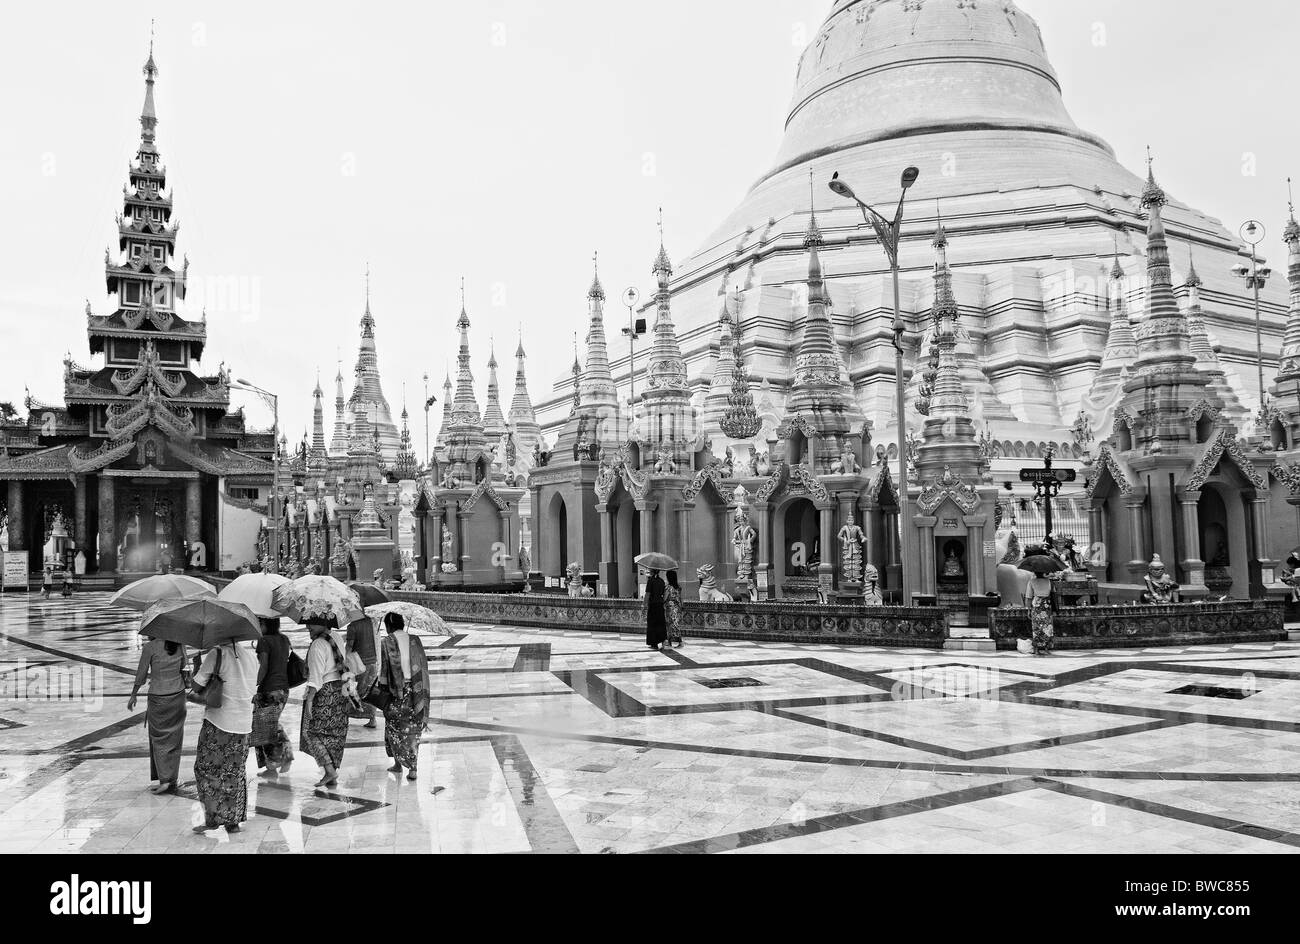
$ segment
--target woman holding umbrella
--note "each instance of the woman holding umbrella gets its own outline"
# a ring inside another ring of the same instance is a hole
[[[193,828],[199,834],[224,825],[228,832],[237,832],[247,813],[247,786],[245,774],[258,660],[246,643],[261,638],[256,618],[246,606],[206,598],[194,600],[173,600],[156,603],[147,611],[141,625],[141,634],[185,644],[206,653],[193,679],[192,699],[204,705],[204,718],[197,744],[194,768],[198,797],[204,808],[204,823]]]
[[[643,600],[643,612],[647,627],[646,643],[649,648],[657,650],[667,641],[667,623],[666,606],[667,588],[660,575],[660,571],[671,571],[676,569],[678,565],[674,559],[665,554],[654,552],[647,552],[636,557],[634,561],[637,565],[650,571],[650,576],[646,584]]]
[[[1050,554],[1046,547],[1034,544],[1026,550],[1024,559],[1019,563],[1019,569],[1027,571],[1033,575],[1026,591],[1026,603],[1028,607],[1031,627],[1033,654],[1043,655],[1052,650],[1054,643],[1054,625],[1052,595],[1052,584],[1049,575],[1065,570],[1065,566]]]

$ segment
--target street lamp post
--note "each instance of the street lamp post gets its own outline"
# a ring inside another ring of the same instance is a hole
[[[1251,247],[1251,264],[1249,268],[1240,264],[1233,267],[1232,272],[1245,280],[1247,287],[1253,290],[1254,313],[1257,350],[1257,365],[1260,406],[1260,419],[1262,423],[1266,401],[1266,393],[1262,352],[1262,332],[1260,292],[1271,275],[1271,269],[1262,263],[1266,261],[1258,257],[1257,246],[1266,236],[1265,226],[1257,220],[1248,220],[1240,229],[1241,238]]]
[[[273,479],[269,506],[271,519],[271,563],[278,571],[279,561],[279,528],[280,520],[279,477],[280,461],[278,415],[278,396],[241,378],[236,380],[232,386],[259,395],[271,405],[273,413],[272,443],[273,447]]]
[[[623,333],[628,336],[629,346],[629,381],[630,385],[628,423],[630,433],[635,419],[635,345],[637,337],[644,331],[644,327],[639,331],[634,309],[640,298],[639,290],[635,287],[628,287],[623,294],[623,301],[628,310],[629,316],[628,327],[623,329]]]
[[[887,257],[892,275],[894,319],[893,324],[893,343],[896,353],[896,407],[898,418],[898,435],[900,542],[900,576],[901,606],[908,603],[908,575],[911,552],[911,526],[909,507],[908,463],[903,350],[903,339],[906,329],[901,314],[899,272],[899,246],[905,199],[908,191],[920,176],[917,167],[908,167],[903,171],[901,179],[902,192],[892,221],[859,198],[850,186],[835,173],[828,185],[833,192],[856,203],[863,214],[864,220],[872,226]]]

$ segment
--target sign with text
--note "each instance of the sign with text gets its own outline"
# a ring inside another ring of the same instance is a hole
[[[3,581],[2,585],[4,589],[28,589],[29,569],[29,552],[25,550],[4,552],[3,569]]]
[[[1074,483],[1077,478],[1076,470],[1069,469],[1021,468],[1020,473],[1020,481],[1027,483],[1035,483],[1057,481],[1064,483]]]

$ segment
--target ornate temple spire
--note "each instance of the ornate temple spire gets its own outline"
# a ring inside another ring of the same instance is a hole
[[[358,402],[353,405],[353,417],[344,472],[344,477],[352,503],[359,503],[363,497],[365,484],[378,484],[382,477],[375,441],[375,431],[371,424],[364,404]]]
[[[313,394],[314,399],[313,412],[312,442],[311,453],[313,457],[326,455],[327,449],[324,430],[324,418],[323,393],[318,372],[317,379]]]
[[[741,320],[743,309],[738,291],[736,297],[736,318],[733,330],[735,345],[731,360],[732,373],[727,386],[727,405],[720,425],[724,435],[737,440],[748,440],[757,435],[761,427],[750,386],[748,372],[743,359]]]
[[[1153,168],[1149,166],[1147,183],[1142,193],[1141,204],[1148,211],[1146,312],[1136,334],[1139,346],[1136,368],[1139,373],[1164,372],[1190,369],[1195,361],[1190,349],[1190,340],[1187,322],[1174,297],[1167,239],[1161,211],[1167,202],[1166,195],[1154,178]]]
[[[1204,321],[1200,295],[1200,290],[1203,283],[1195,268],[1194,259],[1189,245],[1188,254],[1189,267],[1185,284],[1188,295],[1187,319],[1190,339],[1189,348],[1199,364],[1217,366],[1217,357],[1211,345]]]
[[[589,324],[586,340],[586,366],[582,369],[579,384],[580,404],[593,409],[605,408],[617,410],[618,398],[610,364],[603,320],[603,306],[606,296],[599,278],[597,257],[593,256],[593,282],[587,295]]]
[[[453,392],[453,387],[448,367],[443,386],[443,411],[439,431],[437,435],[435,444],[439,448],[445,447],[452,420]]]
[[[415,480],[419,473],[419,463],[413,449],[409,427],[409,415],[404,399],[401,420],[400,443],[394,470],[399,480]]]
[[[946,253],[948,243],[945,231],[940,221],[932,244],[935,251],[934,277],[934,301],[932,315],[934,347],[937,353],[936,371],[929,398],[929,416],[937,418],[962,417],[969,416],[970,405],[962,384],[957,352],[959,331],[958,326],[959,311],[952,288],[952,276]]]
[[[153,25],[151,20],[151,31],[148,57],[143,69],[146,84],[145,95],[140,118],[142,146],[153,149],[156,134],[157,118],[154,99],[154,88],[155,78],[158,72],[153,55]]]
[[[506,422],[501,408],[497,372],[498,364],[495,357],[494,340],[490,345],[490,355],[488,363],[489,375],[487,390],[487,400],[483,416],[484,432],[492,439],[496,439],[506,431]]]
[[[464,282],[462,278],[461,291],[461,308],[457,323],[459,335],[458,370],[452,412],[453,426],[468,423],[479,425],[481,421],[474,389],[468,332],[471,323],[465,308]]]
[[[361,334],[355,369],[355,384],[348,404],[354,411],[358,402],[365,406],[371,426],[379,436],[381,458],[390,466],[395,460],[400,437],[394,422],[389,404],[383,391],[377,356],[375,333],[376,322],[370,307],[370,271],[368,263],[365,272],[365,299],[363,315],[360,320]]]
[[[516,353],[516,376],[514,393],[507,419],[509,426],[514,429],[520,446],[528,452],[540,437],[540,428],[527,386],[525,367],[526,354],[522,342],[522,331]]]
[[[686,368],[676,333],[671,311],[671,293],[669,287],[673,269],[664,246],[662,214],[660,209],[660,247],[652,268],[657,284],[657,290],[655,295],[656,317],[653,329],[653,338],[647,364],[648,384],[642,398],[643,402],[659,392],[679,392],[689,399]]]
[[[1101,361],[1098,379],[1120,377],[1137,359],[1137,346],[1127,305],[1126,286],[1126,274],[1120,263],[1117,244],[1109,277],[1107,302],[1110,318],[1106,345]]]
[[[340,364],[336,378],[335,417],[333,430],[328,450],[331,457],[338,458],[346,456],[348,449],[348,425],[346,415],[346,401],[344,393],[344,380]]]
[[[1296,218],[1293,200],[1289,194],[1289,220],[1283,231],[1283,239],[1288,248],[1287,278],[1289,287],[1289,307],[1277,379],[1282,380],[1300,379],[1300,225]],[[1292,182],[1288,177],[1288,189]]]
[[[722,306],[718,318],[718,354],[703,407],[703,417],[706,427],[710,429],[719,428],[727,408],[727,393],[735,365],[734,348],[735,335],[728,296],[724,293],[722,299]]]

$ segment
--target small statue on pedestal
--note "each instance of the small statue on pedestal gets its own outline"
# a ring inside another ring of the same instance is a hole
[[[850,582],[858,582],[861,578],[863,561],[862,546],[865,541],[865,534],[855,521],[854,516],[850,513],[845,524],[837,534],[841,544],[841,573],[844,579]]]
[[[1179,586],[1167,572],[1159,554],[1155,554],[1150,562],[1147,574],[1144,578],[1144,583],[1147,589],[1142,595],[1142,602],[1148,604],[1162,605],[1171,604],[1179,602]]]
[[[749,521],[748,512],[742,504],[735,513],[735,524],[733,530],[733,544],[736,548],[738,561],[737,570],[737,580],[747,582],[753,580],[753,549],[757,533]]]
[[[883,596],[879,586],[879,572],[873,564],[866,564],[864,571],[863,604],[867,606],[883,606]]]
[[[443,573],[456,573],[458,568],[454,558],[454,539],[450,528],[445,523],[442,532],[441,555],[441,569]]]

